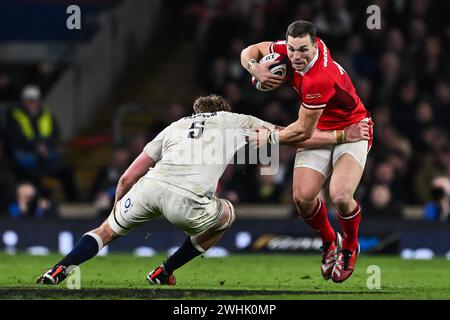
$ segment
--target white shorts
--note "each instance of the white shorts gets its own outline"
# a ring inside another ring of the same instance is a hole
[[[331,174],[333,168],[336,162],[342,155],[347,154],[351,155],[360,164],[362,168],[364,168],[366,161],[369,148],[369,142],[366,140],[359,140],[361,141],[350,143],[346,143],[318,149],[308,149],[300,148],[297,152],[294,167],[307,167],[319,172],[327,179]]]
[[[220,200],[215,197],[201,197],[189,191],[167,183],[147,177],[142,177],[131,189],[116,205],[108,218],[108,222],[113,231],[121,235],[125,235],[133,229],[145,222],[153,220],[162,215],[170,222],[183,230],[190,235],[197,235],[213,227],[220,219],[223,213],[223,207]]]

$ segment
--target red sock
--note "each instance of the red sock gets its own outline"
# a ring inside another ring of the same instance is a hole
[[[343,243],[343,249],[357,250],[358,246],[358,231],[361,218],[361,208],[358,202],[356,207],[348,216],[344,217],[338,212],[336,212],[344,234]]]
[[[334,241],[336,237],[335,231],[330,224],[328,218],[328,212],[326,207],[322,200],[318,198],[317,203],[313,211],[312,210],[313,214],[308,218],[303,220],[310,226],[319,233],[322,239],[323,243],[329,242],[330,241]]]

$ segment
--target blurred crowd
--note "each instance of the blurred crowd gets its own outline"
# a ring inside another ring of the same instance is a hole
[[[26,85],[21,91],[20,100],[5,110],[0,138],[0,182],[2,193],[0,200],[0,210],[15,218],[30,216],[39,218],[57,214],[50,190],[47,186],[49,179],[59,180],[64,189],[66,200],[75,203],[78,199],[76,186],[72,169],[63,162],[59,133],[59,125],[49,108],[43,104],[40,88],[34,85]]]
[[[372,114],[375,123],[373,147],[368,158],[363,178],[356,195],[369,215],[400,216],[406,205],[423,205],[426,219],[446,221],[450,211],[450,145],[448,128],[450,123],[450,85],[449,60],[450,28],[445,1],[431,0],[354,1],[338,0],[285,1],[275,0],[242,1],[234,0],[190,0],[183,3],[183,13],[195,32],[197,80],[201,87],[201,94],[217,93],[224,96],[231,104],[236,112],[254,115],[278,125],[285,126],[297,119],[299,103],[295,93],[287,84],[271,92],[259,92],[251,85],[250,76],[240,65],[240,51],[248,45],[262,41],[274,41],[283,39],[286,28],[292,21],[300,19],[315,22],[319,37],[325,41],[333,56],[349,74],[365,106]],[[73,171],[61,158],[58,125],[53,116],[41,102],[39,87],[27,86],[21,90],[21,103],[9,111],[0,136],[0,189],[5,190],[0,198],[0,210],[14,217],[23,214],[42,216],[44,211],[51,215],[55,207],[45,189],[45,178],[58,179],[63,187],[67,202],[79,200],[74,184]],[[280,147],[280,169],[275,176],[259,175],[260,165],[229,165],[218,185],[218,194],[236,203],[291,203],[292,171],[296,149],[288,147]],[[126,147],[118,146],[113,150],[110,162],[98,171],[89,199],[105,214],[109,211],[118,179],[147,141],[153,138],[169,123],[192,113],[192,106],[174,103],[165,107],[164,117],[152,125],[147,134],[133,137]],[[366,8],[373,3],[381,8],[381,30],[369,30],[366,24]],[[11,93],[8,80],[0,75],[0,94]]]

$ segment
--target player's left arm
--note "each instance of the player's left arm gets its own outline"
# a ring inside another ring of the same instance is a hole
[[[299,148],[308,148],[306,149],[322,148],[327,146],[345,143],[351,143],[363,140],[370,140],[370,127],[368,123],[362,122],[358,123],[352,124],[344,129],[336,130],[323,130],[315,129],[311,138],[297,143],[293,142],[289,145]],[[258,131],[258,135],[257,139],[261,139],[261,137],[267,137],[272,134],[280,135],[276,132],[271,132],[267,126],[262,126],[255,129]],[[284,130],[286,127],[275,126],[274,130]],[[276,139],[275,137],[270,139]]]
[[[284,130],[278,131],[272,131],[271,143],[276,142],[287,145],[296,146],[300,143],[307,140],[312,138],[319,119],[322,114],[323,109],[308,109],[300,106],[298,120],[288,126]],[[278,138],[275,136],[278,135]]]
[[[315,129],[313,134],[311,138],[301,142],[295,145],[295,147],[302,148],[307,148],[311,149],[316,148],[321,148],[327,146],[345,143],[349,143],[356,142],[362,140],[370,140],[370,127],[368,123],[362,122],[352,124],[344,129],[338,130],[323,130]],[[284,130],[285,127],[276,126],[275,129],[278,130]]]
[[[334,94],[334,89],[333,82],[326,78],[318,76],[313,77],[315,78],[304,78],[301,89],[302,95],[301,97],[302,103],[299,109],[299,113],[297,121],[288,126],[285,130],[280,131],[278,137],[279,144],[285,144],[297,147],[302,144],[308,144],[306,141],[310,140],[309,143],[314,142],[325,143],[332,142],[331,136],[326,133],[321,133],[315,129],[324,109]],[[276,140],[276,134],[272,133],[272,138],[270,142],[274,142],[272,140]]]
[[[115,202],[120,201],[122,198],[140,178],[148,172],[149,168],[154,167],[155,163],[156,163],[146,152],[142,152],[133,162],[128,168],[125,172],[120,178],[117,186]]]
[[[269,131],[265,128],[257,129],[258,133],[250,138],[250,142],[259,146],[261,146],[267,143],[274,144],[281,144],[293,146],[298,146],[302,142],[312,138],[319,119],[322,113],[322,109],[312,110],[300,107],[299,113],[299,117],[296,122],[292,123],[282,130],[273,129]]]

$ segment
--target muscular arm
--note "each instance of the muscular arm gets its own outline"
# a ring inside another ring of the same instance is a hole
[[[241,63],[244,68],[253,76],[265,86],[276,86],[280,85],[284,81],[283,77],[276,75],[269,71],[271,64],[269,63],[257,63],[262,57],[270,53],[270,47],[273,42],[261,42],[256,44],[251,45],[244,49],[241,53]],[[248,64],[251,59],[255,60],[252,64]]]
[[[356,142],[362,140],[370,140],[370,128],[369,123],[361,122],[350,125],[344,129],[340,130],[329,130],[325,131],[323,130],[315,129],[312,136],[308,139],[293,145],[296,147],[313,149],[314,148],[320,148],[326,146],[344,143],[351,143]],[[283,127],[276,126],[276,130],[281,130],[286,129]]]
[[[146,174],[150,167],[152,167],[155,165],[155,161],[148,155],[143,151],[133,162],[121,177],[119,180],[116,191],[116,195],[115,202],[120,201],[122,198],[141,177]]]
[[[332,131],[323,131],[316,129],[313,134],[311,138],[304,141],[298,143],[294,145],[295,147],[304,148],[318,148],[330,145],[338,144],[335,133]]]
[[[304,142],[309,139],[313,138],[313,134],[317,134],[313,141],[314,142],[320,141],[324,139],[328,139],[330,137],[328,135],[322,134],[319,132],[315,133],[315,129],[317,125],[319,119],[323,111],[322,109],[315,110],[307,109],[301,106],[299,112],[299,117],[297,121],[291,124],[283,130],[279,132],[279,143],[282,144],[294,146],[299,146],[300,143]]]
[[[260,42],[262,43],[253,44],[242,50],[241,55],[241,63],[244,68],[251,73],[251,72],[248,67],[248,61],[254,58],[257,62],[258,61],[264,56],[270,53],[270,49],[271,42]]]

